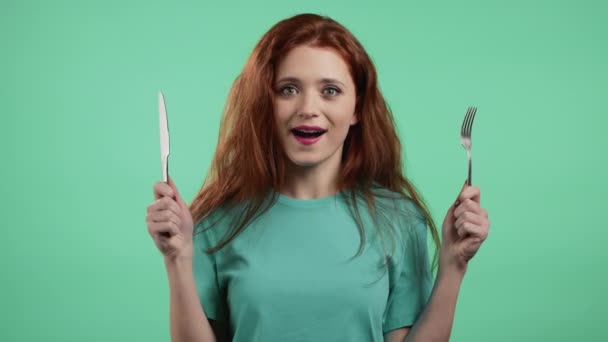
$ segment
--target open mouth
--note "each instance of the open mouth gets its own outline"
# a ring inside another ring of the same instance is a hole
[[[302,129],[292,129],[291,132],[297,137],[303,138],[306,139],[311,139],[319,137],[324,134],[327,130],[320,130],[314,129],[316,130]]]

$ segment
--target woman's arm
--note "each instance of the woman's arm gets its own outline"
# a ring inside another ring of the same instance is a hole
[[[465,271],[454,268],[440,267],[437,276],[430,298],[421,315],[413,327],[402,328],[392,331],[385,337],[385,341],[390,342],[444,342],[449,341],[450,336],[455,313],[455,309],[458,295]]]
[[[409,329],[398,330],[391,334],[387,335],[388,341],[423,342],[448,342],[450,337],[458,294],[469,262],[477,252],[481,245],[487,238],[490,225],[488,212],[480,206],[480,190],[478,186],[467,186],[466,181],[456,201],[449,209],[442,225],[442,243],[439,253],[439,268],[436,280],[429,300],[416,323]]]
[[[177,258],[165,258],[165,264],[168,276],[170,291],[170,320],[171,342],[219,342],[216,338],[212,328],[203,310],[196,290],[193,272],[192,260]]]

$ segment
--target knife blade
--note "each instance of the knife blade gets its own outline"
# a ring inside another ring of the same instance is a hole
[[[161,164],[162,170],[162,178],[165,183],[168,183],[168,159],[170,151],[170,146],[168,124],[165,103],[164,97],[162,91],[159,91],[158,95],[159,107],[159,117],[160,139]]]

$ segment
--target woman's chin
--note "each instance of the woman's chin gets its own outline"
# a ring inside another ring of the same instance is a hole
[[[320,153],[322,151],[291,151],[291,153],[287,153],[287,159],[290,164],[294,167],[306,169],[318,167],[323,165],[324,168],[327,167],[333,168],[330,165],[335,163],[340,164],[341,149],[331,154]]]
[[[311,168],[316,166],[320,164],[320,161],[315,159],[290,159],[291,163],[294,167],[305,168]]]
[[[311,155],[311,153],[302,154],[296,153],[288,155],[288,160],[292,166],[296,167],[305,168],[309,168],[314,167],[320,164],[322,160],[319,156]]]

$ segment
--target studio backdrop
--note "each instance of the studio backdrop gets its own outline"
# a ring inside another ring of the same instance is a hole
[[[473,133],[473,183],[482,189],[481,206],[490,211],[490,235],[470,265],[459,296],[452,336],[454,342],[607,341],[608,297],[606,291],[608,182],[607,178],[608,6],[605,1],[345,1],[34,1],[0,0],[0,87],[2,160],[0,170],[1,269],[0,274],[0,342],[59,341],[169,341],[169,291],[163,260],[146,229],[146,208],[153,200],[152,185],[161,179],[157,99],[159,89],[165,96],[171,136],[170,174],[188,203],[201,187],[216,146],[220,119],[228,90],[258,39],[277,21],[305,11],[332,16],[351,30],[360,40],[376,63],[381,89],[394,113],[403,145],[405,172],[426,199],[438,227],[467,176],[467,156],[460,143],[460,126],[468,105],[478,107]]]

